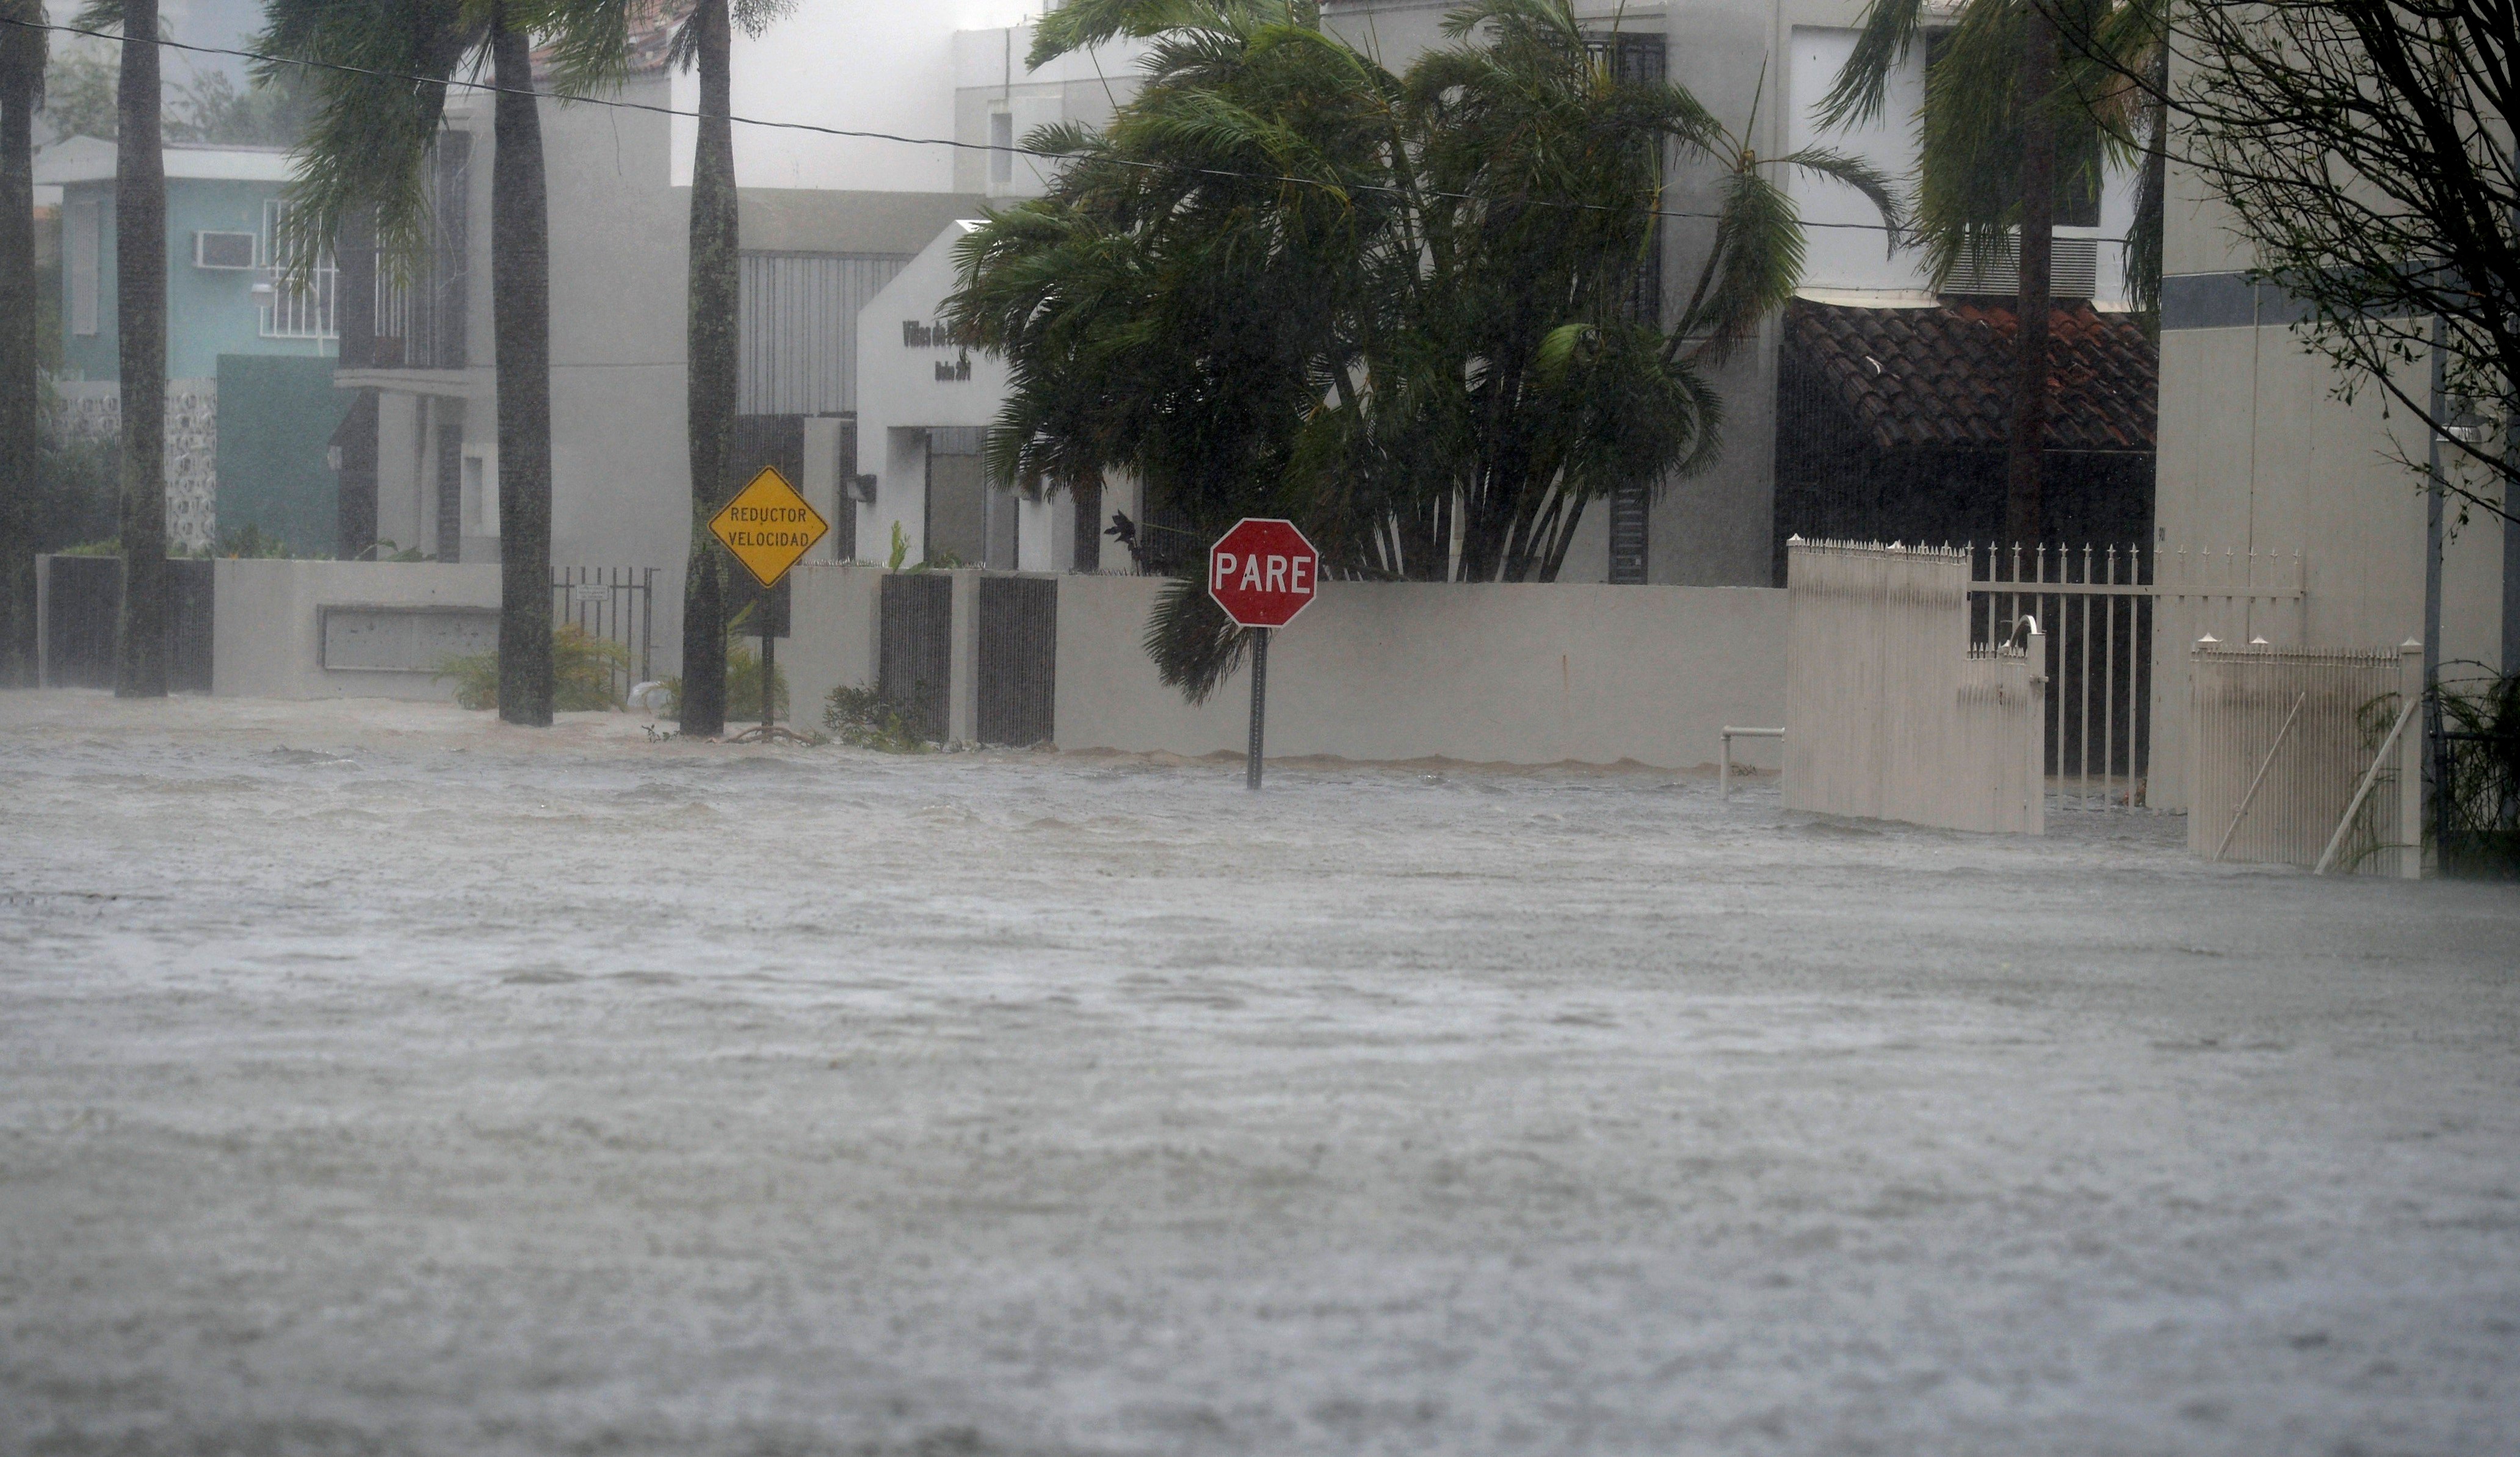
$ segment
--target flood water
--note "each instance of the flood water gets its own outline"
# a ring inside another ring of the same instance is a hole
[[[2504,887],[2340,880],[2193,861],[2176,817],[2061,815],[2041,842],[1814,820],[1779,811],[1771,780],[1722,806],[1710,777],[1629,771],[1281,766],[1254,798],[1236,764],[652,744],[636,720],[594,715],[537,734],[443,707],[115,701],[50,691],[0,698],[0,1453],[2485,1453],[2520,1441],[2520,898]]]

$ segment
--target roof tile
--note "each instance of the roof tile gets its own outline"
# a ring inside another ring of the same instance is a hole
[[[1873,309],[1795,300],[1787,309],[1783,344],[1831,386],[1882,448],[1928,445],[2000,448],[2008,438],[2012,406],[2017,310],[1978,301],[1948,302],[1930,308]],[[2051,312],[2051,400],[2047,444],[2052,450],[2150,452],[2156,439],[2158,348],[2130,314],[2101,313],[2079,301]]]

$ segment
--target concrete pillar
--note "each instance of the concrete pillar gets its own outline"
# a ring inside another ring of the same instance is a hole
[[[967,743],[976,742],[978,595],[981,573],[974,569],[952,570],[952,613],[948,717],[949,738]]]

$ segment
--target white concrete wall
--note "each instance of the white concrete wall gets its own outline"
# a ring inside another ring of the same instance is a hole
[[[826,700],[835,684],[874,685],[878,674],[878,600],[882,570],[824,562],[807,562],[791,570],[791,632],[779,647],[779,665],[789,684],[791,723],[818,728]]]
[[[372,697],[452,701],[454,683],[418,673],[327,670],[321,666],[321,614],[326,606],[453,606],[497,608],[500,603],[500,568],[496,565],[223,558],[214,564],[213,694],[292,699]]]
[[[1520,764],[1633,762],[1671,769],[1713,765],[1724,725],[1779,725],[1784,710],[1784,594],[1776,590],[1594,586],[1324,583],[1321,598],[1272,644],[1267,750],[1272,758],[1320,755],[1366,761],[1448,760]],[[1242,750],[1247,729],[1247,668],[1197,707],[1161,684],[1140,642],[1149,610],[1169,579],[1067,574],[1059,579],[1055,741],[1063,749],[1167,752],[1192,756]],[[836,683],[875,681],[878,570],[862,565],[801,568],[794,602],[791,685],[801,715]],[[968,615],[973,590],[957,592],[954,717],[968,734],[971,697]],[[1779,762],[1775,743],[1740,745],[1739,761],[1773,771]]]
[[[1634,762],[1671,769],[1713,765],[1726,724],[1774,725],[1783,722],[1784,595],[1777,590],[1517,584],[1330,584],[1271,645],[1267,752],[1273,757],[1319,755],[1376,762],[1435,757],[1470,762],[1527,764]],[[1241,751],[1248,732],[1247,668],[1196,709],[1160,684],[1140,643],[1146,618],[1166,579],[1076,576],[1060,579],[1057,741],[1064,749],[1163,750],[1186,754]],[[1744,745],[1743,762],[1775,768],[1774,743]]]

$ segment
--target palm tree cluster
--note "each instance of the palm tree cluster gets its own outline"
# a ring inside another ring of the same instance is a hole
[[[1143,90],[1101,133],[1070,125],[1034,132],[1026,146],[1069,158],[1047,197],[993,216],[963,244],[963,278],[946,317],[965,338],[1009,360],[1012,389],[992,438],[992,473],[1002,481],[1088,487],[1125,468],[1206,542],[1245,514],[1286,516],[1304,526],[1335,573],[1381,580],[1553,580],[1591,503],[1705,466],[1719,450],[1722,403],[1708,376],[1797,286],[1802,234],[1778,175],[1795,166],[1857,185],[1896,223],[1888,181],[1855,158],[1821,151],[1761,159],[1683,88],[1631,76],[1564,0],[1471,0],[1445,18],[1446,45],[1397,74],[1327,30],[1309,0],[1075,0],[1041,22],[1031,65],[1127,34],[1150,41]],[[1635,307],[1640,274],[1655,262],[1665,164],[1712,166],[1721,203],[1688,289],[1654,318]],[[1166,679],[1202,697],[1239,658],[1241,638],[1188,581],[1166,596],[1148,637]]]

